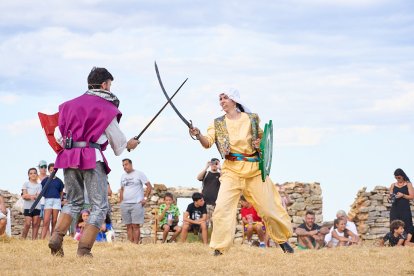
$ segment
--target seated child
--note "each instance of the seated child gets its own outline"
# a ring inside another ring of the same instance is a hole
[[[208,241],[207,225],[206,220],[207,222],[207,210],[205,204],[203,195],[197,192],[192,195],[193,203],[189,204],[183,216],[183,225],[181,235],[181,242],[185,242],[187,238],[188,231],[198,232],[201,230],[202,239],[204,244],[207,245]]]
[[[74,237],[74,239],[79,241],[82,235],[84,227],[88,219],[89,219],[90,211],[85,209],[86,210],[82,210],[78,219],[78,221],[76,225],[76,233]]]
[[[384,246],[387,241],[389,246],[403,246],[405,241],[406,241],[406,238],[404,230],[405,223],[403,221],[399,220],[395,220],[390,223],[390,232],[387,233],[380,242],[380,246]]]
[[[168,236],[169,231],[173,230],[174,233],[168,242],[172,242],[176,240],[177,236],[181,233],[181,227],[177,225],[179,220],[180,213],[178,207],[174,203],[174,198],[172,194],[167,192],[164,197],[164,203],[160,205],[158,216],[159,224],[162,231],[163,229],[163,237],[162,242],[165,243]]]
[[[356,244],[360,244],[360,241],[358,237],[351,231],[347,229],[346,228],[346,221],[343,219],[335,219],[334,222],[334,228],[332,231],[332,236],[331,241],[326,246],[330,248],[340,246],[348,246]]]
[[[96,239],[97,242],[107,242],[107,235],[108,231],[114,230],[112,229],[112,225],[111,220],[109,213],[107,213],[104,223],[101,226],[100,231],[99,231],[97,236]]]
[[[252,243],[251,239],[254,231],[256,232],[259,238],[260,243],[259,247],[266,248],[265,241],[265,235],[264,226],[262,220],[258,215],[256,211],[252,205],[242,195],[240,199],[242,208],[240,210],[241,215],[244,226],[244,230],[246,234],[248,242],[251,246]]]

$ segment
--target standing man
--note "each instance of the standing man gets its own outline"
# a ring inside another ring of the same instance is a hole
[[[68,202],[63,208],[55,229],[49,242],[52,255],[63,256],[63,238],[70,226],[73,219],[77,218],[85,202],[84,189],[86,188],[91,208],[90,216],[78,245],[77,256],[92,256],[91,250],[108,210],[107,189],[107,174],[111,172],[103,152],[109,143],[114,152],[118,157],[126,149],[133,150],[140,142],[132,137],[128,142],[119,127],[119,122],[122,115],[118,109],[119,100],[110,90],[111,84],[114,79],[110,72],[104,68],[93,67],[87,79],[89,89],[82,95],[64,103],[59,106],[59,117],[58,124],[59,128],[55,130],[56,141],[64,148],[58,154],[55,164],[55,168],[62,168],[64,173],[64,179]]]
[[[217,196],[220,188],[220,175],[221,177],[220,168],[220,161],[216,158],[212,158],[211,161],[207,162],[206,168],[200,172],[197,176],[197,180],[202,181],[203,183],[202,193],[204,197],[206,203],[207,213],[207,226],[211,225],[213,228],[213,220],[212,220],[214,209],[216,205]],[[207,171],[209,167],[210,167],[210,171]]]
[[[140,225],[144,224],[145,207],[144,207],[153,188],[144,173],[133,169],[132,162],[130,159],[123,159],[122,162],[125,173],[121,176],[120,204],[122,221],[127,227],[127,236],[129,241],[138,244],[140,240]],[[147,188],[144,193],[144,183]]]

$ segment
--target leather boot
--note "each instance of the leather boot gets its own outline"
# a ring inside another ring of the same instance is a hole
[[[92,257],[91,250],[93,245],[100,230],[100,229],[95,226],[90,224],[86,224],[83,231],[81,238],[78,245],[77,255],[80,257],[89,256],[87,257]]]
[[[61,213],[58,220],[55,228],[53,233],[52,234],[48,245],[51,250],[51,254],[57,256],[63,257],[64,255],[63,249],[62,247],[63,239],[67,232],[71,224],[72,220],[72,216],[68,214],[64,213]]]

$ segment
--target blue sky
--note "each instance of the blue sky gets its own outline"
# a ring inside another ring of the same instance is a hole
[[[55,155],[46,142],[37,117],[37,112],[54,113],[60,103],[84,92],[86,88],[86,77],[93,66],[107,67],[116,78],[111,89],[120,98],[123,115],[121,126],[128,138],[137,134],[165,102],[156,78],[153,63],[157,60],[166,89],[172,93],[186,77],[190,78],[173,103],[204,132],[213,119],[222,114],[218,102],[218,93],[222,88],[235,87],[252,110],[260,115],[263,123],[273,119],[275,140],[271,178],[280,183],[287,181],[320,182],[323,190],[325,219],[332,219],[337,209],[348,210],[358,190],[364,186],[371,190],[378,185],[389,186],[393,180],[393,171],[400,167],[414,178],[413,149],[414,128],[412,111],[414,106],[414,5],[412,1],[358,0],[226,1],[44,1],[38,2],[17,0],[0,2],[0,120],[3,178],[0,187],[17,193],[26,179],[27,169],[37,165],[39,160],[54,161]],[[142,143],[137,150],[115,157],[110,149],[106,154],[113,170],[109,176],[113,189],[117,191],[122,170],[121,160],[127,157],[132,159],[136,168],[145,172],[152,183],[163,183],[169,186],[199,187],[200,183],[195,178],[209,158],[219,156],[216,149],[205,150],[188,136],[186,127],[169,107],[141,138]]]

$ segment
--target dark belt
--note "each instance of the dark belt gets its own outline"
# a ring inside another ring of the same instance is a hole
[[[82,141],[80,142],[73,142],[72,147],[73,148],[94,148],[100,150],[101,150],[101,145],[97,143],[91,142],[86,142]]]
[[[227,160],[234,161],[240,161],[255,162],[259,162],[260,160],[258,153],[248,154],[234,153],[230,153],[227,155],[225,155],[225,159]]]

